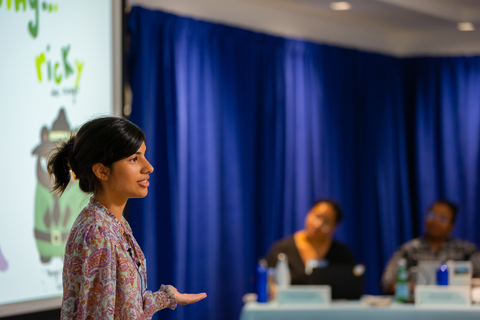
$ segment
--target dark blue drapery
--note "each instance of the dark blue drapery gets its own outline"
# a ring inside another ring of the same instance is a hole
[[[150,288],[154,289],[162,283],[171,283],[184,292],[207,292],[207,299],[194,305],[161,312],[162,316],[178,319],[238,319],[243,293],[254,291],[254,273],[257,259],[265,253],[274,241],[303,227],[304,218],[312,201],[319,197],[335,198],[343,205],[345,217],[335,237],[351,246],[359,262],[367,264],[366,293],[379,293],[379,279],[386,261],[398,245],[421,233],[424,210],[438,196],[447,196],[463,205],[456,234],[480,243],[480,238],[474,231],[479,222],[475,215],[477,208],[478,147],[480,112],[480,103],[475,91],[480,83],[480,64],[478,58],[449,58],[399,59],[381,55],[275,37],[134,7],[130,14],[131,51],[129,59],[130,78],[133,92],[132,120],[146,132],[148,157],[154,166],[149,197],[130,202],[130,221],[136,237],[146,254]]]
[[[414,157],[414,168],[416,172],[412,179],[418,187],[416,194],[418,198],[417,207],[412,209],[422,212],[427,208],[432,200],[440,197],[450,199],[460,205],[460,211],[453,235],[480,244],[480,234],[478,230],[480,223],[480,218],[478,214],[480,210],[480,159],[479,155],[480,147],[480,57],[461,58],[428,58],[412,59],[411,63],[416,73],[415,78],[416,95],[414,99],[415,110],[410,112],[416,116],[411,119],[415,137],[411,144]],[[418,216],[419,220],[415,221],[423,232],[422,216]]]

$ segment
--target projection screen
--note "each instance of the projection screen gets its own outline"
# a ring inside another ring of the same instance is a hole
[[[88,199],[87,195],[81,193],[77,182],[73,182],[61,197],[49,193],[52,183],[46,171],[47,156],[58,141],[66,138],[87,120],[104,115],[121,115],[122,86],[121,81],[121,34],[122,0],[54,0],[50,1],[27,0],[0,0],[0,150],[4,161],[0,168],[0,317],[57,308],[61,306],[63,254],[69,230],[80,210]]]

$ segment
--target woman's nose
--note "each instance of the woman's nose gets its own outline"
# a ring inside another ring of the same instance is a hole
[[[148,162],[149,161],[145,159],[145,168],[144,166],[145,173],[150,173],[154,171],[154,169],[152,165]]]

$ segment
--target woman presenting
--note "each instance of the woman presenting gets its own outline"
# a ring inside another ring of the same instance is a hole
[[[54,192],[63,193],[72,178],[79,180],[80,189],[88,194],[92,194],[89,204],[82,210],[71,229],[66,245],[63,273],[63,298],[60,319],[150,319],[155,312],[165,308],[175,309],[177,304],[185,305],[196,302],[206,297],[206,293],[194,294],[181,294],[173,286],[163,285],[155,292],[147,290],[146,263],[144,254],[133,236],[131,228],[122,214],[128,198],[143,198],[148,194],[149,176],[154,170],[146,158],[145,135],[136,125],[122,118],[106,117],[89,121],[82,126],[76,135],[60,145],[49,160],[48,167],[49,173],[54,176]]]

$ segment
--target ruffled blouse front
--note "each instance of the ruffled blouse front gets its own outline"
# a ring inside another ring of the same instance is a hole
[[[61,319],[150,319],[155,312],[165,308],[175,309],[177,303],[172,289],[168,286],[162,285],[159,291],[153,292],[146,289],[146,262],[143,252],[134,238],[130,226],[124,217],[120,223],[107,208],[92,198],[88,206],[81,211],[72,228],[66,246],[63,273],[63,297],[61,315]]]

